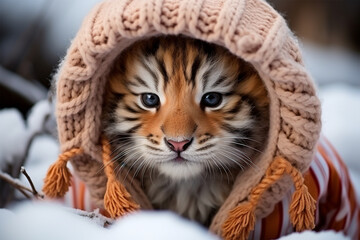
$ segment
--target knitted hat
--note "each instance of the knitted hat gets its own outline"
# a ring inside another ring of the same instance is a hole
[[[110,156],[109,145],[102,139],[100,122],[102,110],[103,94],[108,74],[116,57],[127,47],[136,41],[158,35],[183,35],[223,46],[235,55],[252,64],[264,82],[270,99],[270,124],[268,145],[256,163],[261,170],[250,168],[238,175],[230,194],[213,219],[209,229],[227,239],[245,239],[254,226],[255,219],[266,216],[292,186],[290,179],[295,183],[295,190],[290,208],[291,221],[297,230],[310,229],[314,227],[315,203],[303,182],[302,173],[308,169],[313,156],[320,131],[320,105],[311,79],[303,65],[297,42],[281,16],[263,0],[109,0],[98,4],[87,17],[70,47],[58,73],[57,90],[57,107],[56,111],[60,144],[62,153],[56,163],[50,167],[43,190],[49,197],[58,197],[64,195],[70,183],[70,176],[65,163],[70,160],[76,172],[89,187],[93,200],[100,206],[104,206],[112,217],[117,217],[140,208],[149,209],[151,205],[138,182],[122,177],[116,179]]]

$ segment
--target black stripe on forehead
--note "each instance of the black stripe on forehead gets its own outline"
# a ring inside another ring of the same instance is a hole
[[[205,73],[204,73],[202,77],[203,83],[203,92],[204,92],[208,84],[210,75],[212,70],[211,66],[210,68],[207,69]]]
[[[237,75],[236,79],[236,83],[238,84],[248,78],[249,76],[248,72],[245,70],[241,70],[239,74]]]
[[[203,42],[199,40],[188,40],[185,44],[185,39],[180,45],[184,48],[177,48],[177,51],[182,51],[177,54],[182,55],[181,62],[182,60],[183,71],[186,81],[193,84],[194,87],[196,83],[196,78],[198,73],[205,61],[208,61],[212,59],[214,54],[213,48],[209,48],[207,43]],[[190,59],[188,52],[191,52],[195,55],[194,59]],[[190,69],[190,73],[187,73],[188,66]],[[211,69],[210,68],[207,72],[208,75]]]
[[[156,61],[160,72],[163,77],[164,81],[164,85],[166,85],[168,83],[169,79],[169,77],[165,67],[165,64],[164,59],[159,59],[157,56]]]
[[[194,44],[197,49],[198,49],[199,53],[205,55],[205,57],[209,60],[213,59],[216,54],[216,46],[213,44],[209,44],[211,43],[204,42],[200,40],[194,40]]]
[[[149,43],[145,44],[144,50],[144,54],[146,57],[155,56],[157,51],[159,50],[160,44],[160,39],[158,38],[154,38],[149,40]]]
[[[198,71],[201,65],[201,60],[199,55],[197,55],[194,60],[192,64],[191,71],[190,80],[195,86],[195,81],[197,74]]]
[[[158,88],[159,82],[158,77],[154,70],[152,70],[150,66],[149,67],[150,61],[148,56],[145,63],[145,58],[144,60],[142,59],[141,63],[147,72],[152,76],[152,80],[154,81],[155,89],[158,90]],[[150,56],[152,57],[154,56]]]

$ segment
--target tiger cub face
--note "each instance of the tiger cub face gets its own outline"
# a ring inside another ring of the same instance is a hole
[[[113,153],[113,160],[119,163],[118,170],[123,168],[133,177],[140,178],[143,188],[154,208],[173,210],[181,215],[207,225],[230,192],[234,179],[240,171],[250,167],[257,168],[253,161],[266,145],[269,123],[269,101],[266,90],[260,78],[251,66],[219,46],[188,38],[171,36],[152,38],[135,43],[123,52],[117,59],[109,76],[108,87],[106,91],[102,121],[104,132],[110,142]]]
[[[177,37],[158,37],[135,43],[119,56],[110,75],[103,117],[104,132],[109,139],[113,149],[113,158],[137,173],[147,171],[178,181],[199,177],[231,173],[254,166],[253,159],[262,149],[266,143],[268,127],[268,110],[269,101],[266,90],[260,78],[251,66],[219,46],[192,39]]]

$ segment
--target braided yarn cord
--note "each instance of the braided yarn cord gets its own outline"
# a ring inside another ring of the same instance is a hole
[[[222,235],[225,240],[243,240],[247,239],[250,232],[254,229],[255,223],[255,211],[263,193],[272,185],[286,174],[290,175],[295,185],[295,191],[293,195],[289,210],[290,220],[297,231],[310,230],[315,227],[315,220],[314,213],[315,215],[316,202],[310,194],[304,183],[303,175],[287,161],[281,157],[276,157],[268,169],[266,175],[262,180],[252,191],[249,197],[249,201],[238,206],[229,212],[229,215],[222,227]]]
[[[63,197],[68,190],[71,183],[71,179],[72,175],[66,165],[69,160],[73,157],[82,153],[83,151],[78,148],[74,148],[59,155],[58,160],[53,164],[49,168],[44,181],[44,185],[42,190],[47,197],[54,198],[58,198]]]
[[[114,163],[112,162],[111,155],[110,145],[107,140],[103,139],[102,141],[103,151],[103,162],[106,176],[108,178],[106,190],[104,198],[104,206],[105,208],[112,218],[116,218],[122,216],[139,209],[141,207],[133,201],[130,194],[126,189],[116,178],[114,171]]]

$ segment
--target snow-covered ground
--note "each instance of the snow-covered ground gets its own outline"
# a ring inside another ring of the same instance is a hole
[[[103,228],[90,219],[77,215],[65,208],[52,204],[40,203],[29,203],[19,206],[12,211],[4,209],[0,209],[0,238],[4,240],[35,239],[39,240],[44,239],[60,240],[69,239],[78,239],[97,240],[102,239],[113,240],[117,239],[136,240],[141,240],[145,239],[152,240],[166,240],[170,239],[177,240],[191,239],[202,240],[216,240],[218,238],[196,224],[187,221],[169,212],[143,212],[125,217],[118,221],[108,228]]]
[[[119,220],[110,227],[104,229],[91,219],[76,215],[68,209],[53,204],[43,203],[27,203],[17,207],[11,211],[4,209],[0,209],[0,239],[11,240],[28,239],[33,240],[50,239],[54,240],[75,239],[80,239],[95,240],[102,239],[113,240],[117,239],[136,240],[169,240],[219,240],[219,237],[213,235],[200,226],[185,220],[169,212],[145,212],[139,213],[125,217]],[[340,233],[336,233],[332,231],[326,231],[319,233],[307,231],[302,233],[296,233],[280,238],[280,240],[301,240],[306,239],[329,240],[351,240]]]

